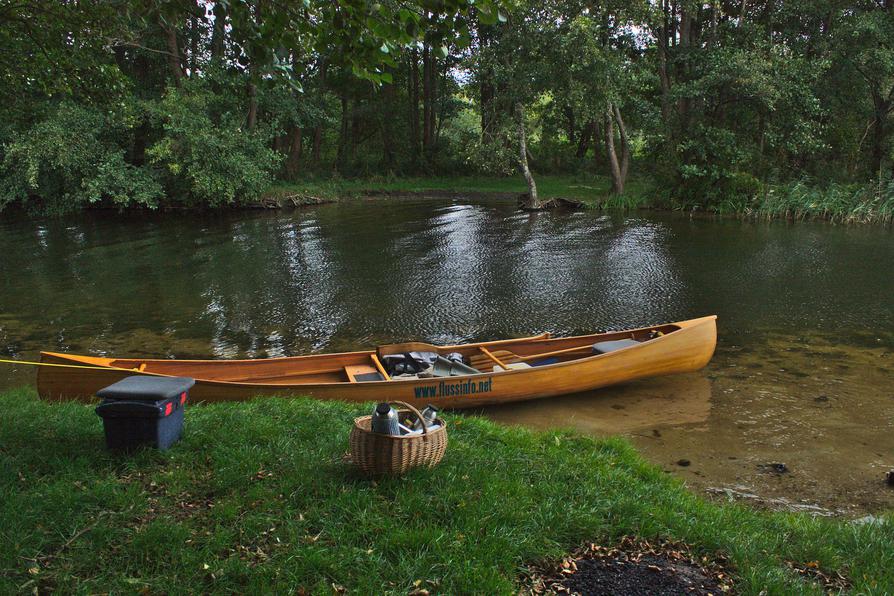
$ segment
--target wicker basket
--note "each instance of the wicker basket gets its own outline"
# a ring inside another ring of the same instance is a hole
[[[403,420],[411,413],[423,422],[423,433],[417,435],[395,436],[371,432],[371,416],[356,417],[349,439],[351,456],[354,463],[367,475],[400,475],[415,467],[432,467],[441,461],[447,446],[446,422],[439,418],[435,420],[441,426],[434,430],[429,430],[428,425],[418,410],[408,403],[397,401],[391,401],[403,408],[398,410],[399,419]]]

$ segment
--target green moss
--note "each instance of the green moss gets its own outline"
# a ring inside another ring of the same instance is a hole
[[[742,593],[819,593],[817,588],[788,571],[785,561],[818,562],[824,572],[840,571],[851,577],[856,592],[894,590],[894,523],[859,525],[708,503],[641,459],[625,440],[593,440],[563,431],[540,433],[500,426],[476,417],[449,414],[450,446],[440,467],[374,483],[359,476],[344,459],[351,419],[368,407],[300,399],[267,399],[246,403],[188,407],[184,439],[168,452],[143,451],[128,457],[105,452],[100,422],[89,405],[42,403],[29,388],[0,396],[4,416],[0,431],[0,591],[133,592],[147,587],[152,593],[294,591],[300,588],[329,594],[334,583],[360,593],[406,592],[420,579],[431,591],[447,593],[516,593],[520,566],[556,556],[586,541],[609,542],[624,534],[685,540],[702,554],[728,553]]]

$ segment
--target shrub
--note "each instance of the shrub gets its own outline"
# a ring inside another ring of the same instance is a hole
[[[146,151],[150,162],[163,170],[166,188],[171,196],[184,197],[189,203],[216,206],[243,203],[255,198],[271,183],[273,174],[284,157],[270,148],[273,131],[269,127],[251,131],[243,130],[244,112],[235,110],[211,111],[212,94],[201,88],[182,90],[171,89],[152,109],[154,118],[161,123],[162,137]]]
[[[150,170],[126,163],[123,150],[111,140],[112,136],[121,132],[121,126],[95,107],[88,107],[67,101],[49,107],[44,118],[3,146],[3,158],[0,167],[0,208],[14,202],[21,202],[31,197],[40,197],[46,210],[60,212],[103,201],[109,201],[122,206],[140,205],[154,207],[163,196],[163,189]]]

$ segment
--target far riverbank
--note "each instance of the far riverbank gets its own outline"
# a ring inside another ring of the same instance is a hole
[[[645,175],[631,177],[622,195],[612,196],[610,180],[606,177],[592,176],[554,176],[537,177],[538,192],[541,200],[564,199],[579,202],[589,208],[608,210],[663,210],[766,220],[780,219],[795,220],[824,220],[840,223],[890,224],[894,218],[894,183],[867,186],[853,185],[831,185],[823,187],[799,181],[791,183],[768,185],[752,197],[732,198],[716,207],[705,209],[696,206],[696,201],[687,202],[670,198]],[[280,183],[262,194],[256,205],[271,208],[304,206],[355,198],[384,196],[417,198],[425,196],[515,200],[527,191],[524,181],[518,177],[453,177],[368,178],[306,180],[288,184]]]

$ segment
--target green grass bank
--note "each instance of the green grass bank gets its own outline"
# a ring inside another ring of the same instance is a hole
[[[894,592],[894,519],[865,525],[709,503],[640,458],[624,440],[594,440],[566,432],[538,433],[500,426],[473,416],[448,415],[450,445],[440,467],[374,483],[358,476],[344,459],[351,419],[368,408],[298,399],[188,407],[184,439],[168,452],[143,451],[128,457],[105,452],[101,424],[90,405],[41,403],[30,388],[0,395],[0,593],[41,592],[87,593],[308,592],[331,594],[335,585],[354,593],[409,593],[417,584],[435,593],[517,594],[519,574],[526,564],[557,557],[589,540],[609,544],[624,535],[684,540],[702,555],[722,553],[730,557],[737,591],[744,594],[821,593],[819,588],[791,571],[786,562],[818,564],[824,572],[840,572],[850,578],[855,593]]]
[[[803,181],[775,184],[753,189],[750,197],[742,196],[716,202],[705,209],[698,198],[671,198],[666,190],[659,188],[647,175],[631,175],[623,195],[612,196],[610,178],[602,176],[543,175],[536,178],[541,199],[564,198],[579,200],[594,209],[659,209],[702,212],[756,219],[827,220],[844,223],[891,223],[894,219],[894,181],[875,185],[841,184],[818,185]],[[299,204],[313,204],[320,199],[329,200],[373,194],[423,194],[427,192],[515,196],[526,191],[525,182],[519,177],[455,177],[345,179],[308,181],[276,186],[263,195],[268,198],[294,197]]]

